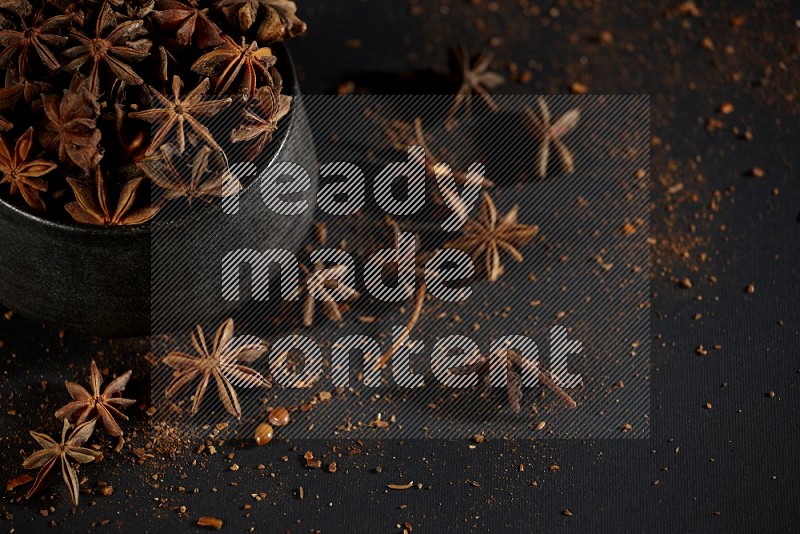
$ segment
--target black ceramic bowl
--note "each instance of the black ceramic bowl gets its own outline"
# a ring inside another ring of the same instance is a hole
[[[100,336],[145,335],[222,317],[238,307],[238,303],[224,301],[221,296],[221,259],[225,253],[238,248],[298,250],[308,230],[311,212],[295,218],[275,215],[261,202],[258,180],[251,180],[240,195],[240,213],[234,217],[224,214],[218,205],[200,203],[190,214],[177,220],[160,220],[138,227],[92,227],[52,221],[32,214],[7,203],[0,196],[0,302],[29,318]],[[284,83],[284,92],[294,97],[292,111],[282,122],[269,148],[268,161],[290,161],[300,164],[311,173],[312,187],[307,194],[309,202],[316,191],[316,158],[291,58],[285,48],[277,47],[273,52],[278,56]]]

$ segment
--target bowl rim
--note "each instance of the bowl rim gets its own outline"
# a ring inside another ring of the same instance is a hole
[[[124,237],[131,237],[149,234],[153,223],[149,222],[133,226],[124,226],[120,225],[110,226],[89,225],[68,221],[62,221],[46,218],[19,207],[9,202],[0,195],[0,214],[6,214],[21,221],[64,232],[89,236]],[[274,55],[278,56],[278,64],[283,63],[282,76],[284,93],[295,99],[300,96],[296,69],[291,55],[285,43],[280,42],[270,45]],[[296,115],[296,106],[294,101],[283,123],[286,125],[281,137],[276,139],[277,143],[271,145],[269,149],[273,151],[272,160],[281,152],[291,135],[294,126]],[[190,218],[186,217],[179,220],[156,222],[156,225],[177,224]],[[243,190],[253,187],[255,181]]]

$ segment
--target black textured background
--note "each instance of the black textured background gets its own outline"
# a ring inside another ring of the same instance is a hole
[[[130,449],[80,471],[89,478],[76,513],[60,485],[29,502],[17,502],[24,488],[2,494],[1,528],[24,533],[54,525],[71,531],[104,530],[190,531],[201,514],[225,519],[225,530],[392,532],[408,521],[416,532],[475,530],[776,531],[795,530],[798,517],[798,422],[800,415],[800,188],[797,174],[800,140],[800,5],[795,2],[698,2],[701,16],[681,15],[678,2],[634,3],[493,1],[377,1],[301,2],[311,32],[291,44],[305,93],[328,93],[349,79],[361,87],[380,92],[444,91],[435,72],[444,68],[447,47],[465,41],[473,51],[493,44],[499,68],[509,60],[534,73],[531,83],[506,85],[506,92],[566,93],[577,80],[596,93],[648,93],[652,95],[653,255],[653,326],[651,439],[641,440],[487,442],[474,446],[469,442],[275,442],[261,449],[229,442],[214,455],[186,452],[174,459],[158,457],[136,466]],[[1,482],[22,474],[20,460],[34,449],[27,429],[56,431],[51,412],[65,401],[61,380],[84,378],[91,357],[110,370],[136,369],[131,391],[143,400],[147,390],[147,340],[94,340],[14,316],[0,320]],[[336,474],[303,470],[301,456],[308,449],[339,466]],[[422,482],[422,490],[390,491],[387,482]],[[147,426],[141,409],[133,408],[133,429]],[[98,480],[114,485],[113,496],[98,495]],[[752,128],[753,141],[742,140],[732,129]],[[613,43],[601,44],[596,37],[604,30],[613,34]],[[149,438],[134,431],[130,441],[140,447]],[[728,116],[716,112],[728,100],[736,107]],[[710,132],[706,127],[709,117],[722,121],[722,127]],[[755,165],[764,169],[765,178],[748,175]],[[259,503],[250,494],[263,491],[268,497]],[[694,353],[700,344],[709,349],[707,357]],[[692,279],[692,288],[679,287],[684,277]]]

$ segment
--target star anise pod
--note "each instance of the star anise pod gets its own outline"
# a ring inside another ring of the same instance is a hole
[[[122,5],[125,0],[47,0],[48,4],[52,5],[62,13],[70,18],[76,27],[81,27],[92,12],[99,12],[97,4],[109,4],[117,7]]]
[[[80,44],[64,51],[64,56],[72,60],[63,67],[68,71],[79,72],[87,63],[91,66],[84,82],[92,93],[99,94],[102,88],[100,78],[101,66],[105,65],[114,76],[131,85],[140,85],[144,83],[143,79],[129,63],[138,62],[148,57],[152,42],[148,39],[138,39],[144,32],[144,20],[130,20],[117,24],[115,16],[109,4],[104,4],[97,18],[94,30],[94,36],[91,37],[76,29],[70,30],[70,37]]]
[[[142,224],[153,218],[160,208],[156,206],[145,207],[131,212],[133,207],[137,190],[143,179],[142,177],[134,178],[123,185],[115,210],[111,212],[109,208],[107,193],[102,170],[98,165],[95,175],[95,183],[91,184],[85,181],[80,181],[73,178],[66,178],[77,200],[67,204],[65,208],[75,221],[85,224],[107,226],[137,225]]]
[[[29,499],[45,487],[50,475],[60,463],[62,477],[67,486],[73,504],[77,505],[79,501],[80,482],[71,461],[83,464],[94,461],[101,457],[103,453],[82,446],[93,433],[96,420],[88,421],[75,427],[67,439],[67,433],[70,428],[69,422],[65,419],[63,425],[60,443],[49,436],[41,433],[30,431],[31,435],[42,448],[32,454],[24,460],[23,465],[25,469],[40,469],[31,488],[25,497]]]
[[[49,83],[37,81],[30,81],[22,76],[16,76],[11,69],[7,69],[6,76],[6,86],[0,89],[0,109],[14,108],[24,97],[25,104],[29,106],[43,94],[48,93],[53,86]]]
[[[13,13],[21,17],[24,17],[30,15],[33,9],[31,3],[27,0],[0,0],[0,9],[2,9]]]
[[[13,129],[13,123],[1,116],[0,117],[0,132],[6,132],[12,129]]]
[[[538,97],[539,114],[529,107],[524,108],[523,112],[526,126],[539,142],[538,167],[540,178],[546,178],[551,145],[555,148],[564,170],[568,173],[574,172],[574,157],[561,138],[575,128],[579,120],[580,114],[578,109],[571,109],[552,123],[551,114],[544,98]]]
[[[62,98],[52,95],[42,95],[44,111],[48,120],[39,136],[43,146],[51,150],[57,150],[62,163],[73,162],[86,171],[94,169],[100,162],[103,152],[100,146],[101,132],[97,127],[96,120],[100,113],[100,107],[94,95],[87,88],[82,88],[75,92],[65,90]]]
[[[153,15],[163,30],[176,33],[176,41],[180,46],[193,45],[198,49],[202,49],[222,44],[221,29],[208,17],[209,7],[202,8],[196,0],[188,0],[188,4],[177,0],[159,0],[157,10],[153,11]]]
[[[299,19],[296,14],[297,8],[295,2],[288,0],[221,0],[216,3],[216,7],[222,11],[231,25],[239,28],[243,33],[248,31],[257,24],[256,37],[259,43],[267,44],[305,33],[307,27],[306,23]]]
[[[261,0],[261,4],[266,8],[266,15],[264,19],[261,23],[256,33],[256,39],[262,43],[270,43],[274,41],[279,41],[305,33],[307,27],[306,23],[296,16],[297,7],[295,1],[285,0]]]
[[[490,52],[482,52],[473,63],[465,45],[461,44],[454,49],[454,55],[460,71],[461,84],[458,90],[453,104],[447,115],[447,119],[451,127],[457,113],[464,106],[468,114],[471,110],[472,95],[477,95],[482,98],[491,111],[495,111],[497,106],[492,97],[490,91],[505,83],[504,77],[488,69],[495,55]]]
[[[260,4],[259,0],[219,0],[213,6],[222,12],[231,26],[237,28],[243,33],[248,32],[256,22],[258,18],[258,13]]]
[[[155,0],[128,0],[125,4],[128,15],[131,18],[135,18],[139,19],[144,18],[154,11],[155,7]]]
[[[231,132],[231,140],[235,143],[257,140],[254,149],[255,153],[261,153],[271,140],[280,120],[287,115],[291,108],[292,97],[280,94],[279,88],[265,86],[258,89],[250,103],[243,113],[245,121]]]
[[[58,70],[61,66],[57,57],[50,47],[62,47],[68,40],[66,36],[60,34],[70,23],[70,18],[63,15],[45,18],[44,10],[38,10],[30,24],[26,24],[23,19],[21,30],[8,29],[0,31],[0,45],[5,48],[0,54],[0,66],[6,66],[14,57],[18,57],[18,72],[23,75],[28,72],[30,50],[34,49],[42,64],[50,70]]]
[[[182,97],[183,82],[178,75],[173,77],[172,86],[173,99],[172,100],[151,88],[150,93],[160,106],[146,110],[130,113],[128,117],[144,120],[158,126],[152,137],[146,156],[152,156],[167,140],[167,136],[176,130],[175,138],[180,153],[185,152],[185,141],[184,122],[205,142],[220,152],[223,151],[210,132],[198,119],[198,117],[209,117],[215,115],[231,104],[231,97],[218,100],[205,100],[205,96],[211,86],[208,78],[203,79],[194,89]]]
[[[57,165],[49,160],[28,160],[33,144],[33,128],[29,128],[16,142],[13,152],[9,150],[5,140],[0,136],[0,171],[3,175],[0,184],[9,183],[11,195],[20,193],[27,204],[36,211],[44,212],[46,208],[38,193],[47,191],[47,184],[42,177],[55,169]]]
[[[212,198],[224,198],[235,194],[242,190],[242,186],[238,179],[231,173],[224,161],[215,163],[210,167],[211,159],[214,155],[209,147],[204,146],[197,151],[189,165],[182,165],[187,158],[183,158],[172,145],[164,144],[161,148],[158,157],[147,159],[139,164],[140,169],[159,187],[164,190],[164,199],[169,200],[185,198],[190,206],[195,198],[208,201]]]
[[[237,362],[253,362],[266,352],[266,348],[262,343],[237,345],[231,343],[234,332],[234,319],[228,319],[217,329],[209,351],[202,328],[199,324],[191,337],[196,356],[177,351],[169,354],[163,360],[164,364],[174,369],[173,379],[164,392],[168,399],[191,382],[199,379],[192,404],[191,415],[197,414],[211,378],[215,380],[219,397],[227,412],[240,420],[242,413],[240,404],[232,381],[239,385],[250,387],[269,387],[270,383],[266,378],[251,368]]]
[[[202,56],[191,66],[192,70],[202,75],[214,77],[215,81],[215,93],[220,94],[227,93],[238,80],[236,92],[245,98],[249,98],[254,95],[260,81],[273,86],[273,81],[270,69],[277,62],[269,47],[259,48],[257,41],[248,44],[242,36],[241,45],[237,45],[235,41],[228,36],[224,36],[224,44]]]
[[[118,423],[118,420],[128,421],[128,417],[119,410],[135,403],[133,399],[122,398],[122,394],[132,374],[130,370],[116,378],[101,392],[103,378],[95,362],[91,361],[91,368],[90,383],[91,393],[75,382],[65,381],[65,385],[70,395],[74,400],[55,412],[55,418],[69,420],[75,420],[75,424],[79,425],[88,420],[99,417],[103,424],[106,431],[112,436],[118,437],[124,434]]]
[[[461,236],[445,245],[449,247],[458,248],[470,254],[475,262],[481,255],[485,256],[484,260],[485,272],[489,281],[494,283],[504,271],[501,259],[501,251],[506,251],[515,261],[522,262],[524,258],[517,248],[528,243],[538,233],[538,226],[523,225],[517,222],[519,206],[515,206],[509,213],[500,217],[493,201],[487,192],[483,192],[483,198],[478,218],[469,219],[464,225]]]
[[[299,290],[305,291],[306,295],[303,306],[303,322],[305,326],[312,326],[317,299],[320,300],[325,314],[331,321],[340,322],[343,318],[338,300],[357,299],[360,295],[356,289],[345,283],[339,278],[348,270],[346,265],[338,265],[328,268],[321,262],[317,262],[312,270],[301,264],[301,268],[307,277]]]

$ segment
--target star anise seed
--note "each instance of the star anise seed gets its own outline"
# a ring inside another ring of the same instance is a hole
[[[118,437],[124,434],[119,425],[118,420],[128,421],[128,417],[119,410],[135,403],[133,399],[122,398],[122,394],[132,374],[130,370],[116,378],[101,392],[103,378],[94,360],[91,363],[90,387],[91,393],[75,382],[66,381],[65,385],[73,401],[69,403],[55,412],[55,418],[75,421],[76,426],[92,418],[99,418],[102,422],[106,431],[112,436]]]

